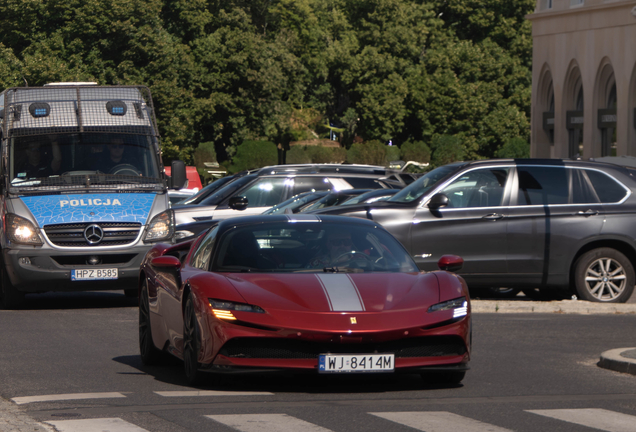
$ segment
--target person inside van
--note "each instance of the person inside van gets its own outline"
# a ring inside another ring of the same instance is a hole
[[[118,165],[134,165],[129,157],[126,153],[126,146],[122,137],[116,137],[111,139],[110,143],[105,145],[104,149],[96,164],[95,169],[104,173],[109,173]]]
[[[59,145],[55,142],[42,141],[42,138],[37,138],[22,144],[26,155],[16,169],[16,177],[21,179],[38,178],[47,177],[51,175],[58,174],[61,164],[61,155]]]

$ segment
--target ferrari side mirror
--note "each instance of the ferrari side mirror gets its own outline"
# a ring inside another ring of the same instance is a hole
[[[181,266],[181,261],[177,258],[173,256],[168,255],[156,257],[151,260],[151,266],[162,269],[171,270],[178,270]]]
[[[460,271],[463,266],[464,260],[460,256],[454,255],[443,255],[438,262],[438,267],[442,270],[452,272]]]

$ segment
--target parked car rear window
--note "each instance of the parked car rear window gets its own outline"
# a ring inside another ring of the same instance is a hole
[[[627,190],[619,183],[614,179],[606,174],[595,170],[586,170],[588,176],[599,198],[602,203],[613,203],[621,201],[627,194]]]

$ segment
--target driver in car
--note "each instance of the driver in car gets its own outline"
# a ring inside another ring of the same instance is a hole
[[[308,265],[309,268],[322,268],[337,265],[338,258],[347,256],[350,253],[355,249],[349,232],[344,230],[331,231],[327,236],[326,249],[321,251],[311,259]]]
[[[95,169],[105,173],[110,173],[117,165],[133,165],[126,154],[126,146],[122,137],[114,137],[110,143],[106,145],[106,151],[102,152],[102,156],[97,162]]]

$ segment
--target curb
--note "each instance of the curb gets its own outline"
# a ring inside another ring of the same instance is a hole
[[[54,432],[56,429],[49,425],[42,423],[36,421],[23,411],[18,408],[15,404],[0,397],[0,431],[23,432]]]
[[[572,314],[598,315],[603,314],[636,314],[636,303],[597,303],[580,300],[538,301],[498,300],[471,300],[471,311],[474,313],[549,313]]]
[[[602,353],[599,361],[598,366],[604,368],[619,372],[636,375],[636,348],[619,348],[606,351]]]

